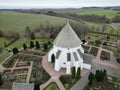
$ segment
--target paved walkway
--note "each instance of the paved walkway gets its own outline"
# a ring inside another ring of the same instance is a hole
[[[40,86],[40,90],[43,90],[46,86],[52,82],[55,82],[58,86],[60,89],[61,90],[65,90],[64,86],[62,84],[59,79],[60,76],[62,75],[66,75],[65,69],[62,69],[58,72],[54,70],[54,64],[53,64],[50,62],[48,62],[48,55],[47,55],[43,57],[42,63],[43,67],[47,72],[48,73],[50,74],[51,78],[45,83]]]
[[[31,74],[32,73],[33,61],[29,62],[31,63],[29,67],[29,70],[27,76],[26,83],[29,83]]]

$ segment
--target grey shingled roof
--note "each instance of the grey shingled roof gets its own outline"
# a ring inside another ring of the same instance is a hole
[[[78,46],[81,45],[81,41],[80,40],[72,28],[68,22],[60,32],[53,43],[54,45],[58,47],[69,48],[73,48]]]
[[[24,83],[13,83],[12,88],[12,90],[34,90],[34,84]]]

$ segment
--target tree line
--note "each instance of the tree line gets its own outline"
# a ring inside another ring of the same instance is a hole
[[[27,38],[31,38],[33,40],[39,38],[44,38],[42,39],[47,38],[53,38],[53,39],[57,36],[60,31],[64,26],[66,24],[58,25],[54,25],[54,26],[49,23],[45,24],[47,25],[40,24],[39,26],[32,30],[31,28],[27,26],[25,30],[25,32],[24,36]],[[73,29],[80,38],[81,38],[87,34],[90,32],[88,31],[90,31],[84,23],[76,23],[70,22],[70,26],[71,25]],[[40,35],[41,33],[41,37]]]

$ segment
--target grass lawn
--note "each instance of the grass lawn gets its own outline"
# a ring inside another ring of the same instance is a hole
[[[57,17],[45,15],[39,14],[35,14],[21,13],[9,11],[2,11],[0,14],[0,28],[2,31],[13,30],[19,32],[21,34],[23,34],[25,29],[26,29],[26,26],[28,26],[32,29],[36,28],[41,23],[44,25],[49,24],[54,26],[55,25],[65,24],[66,23],[66,19],[64,18]]]
[[[1,56],[0,59],[0,63],[2,63],[5,59],[11,55],[11,53],[7,52],[7,53]]]
[[[77,15],[92,15],[93,14],[101,16],[105,15],[106,16],[110,18],[112,18],[120,14],[117,13],[120,11],[107,10],[102,10],[96,11],[98,10],[94,11],[89,11],[85,12],[87,11],[77,13]]]
[[[49,84],[44,90],[60,90],[56,83],[54,82],[53,82]]]

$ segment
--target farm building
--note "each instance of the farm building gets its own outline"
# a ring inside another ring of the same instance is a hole
[[[82,42],[81,41],[76,34],[70,25],[69,22],[68,22],[59,33],[54,42],[53,43],[53,48],[49,51],[48,56],[48,62],[52,62],[52,58],[54,55],[55,59],[55,64],[54,68],[57,72],[58,71],[62,68],[66,68],[66,72],[67,74],[71,74],[71,68],[74,67],[76,68],[76,73],[77,71],[77,70],[80,66],[81,70],[84,68],[87,69],[91,69],[91,60],[89,60],[88,55],[84,53],[84,50],[82,46],[81,47]]]

